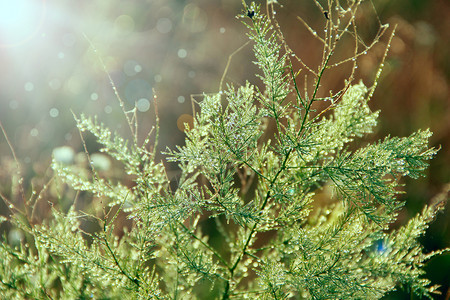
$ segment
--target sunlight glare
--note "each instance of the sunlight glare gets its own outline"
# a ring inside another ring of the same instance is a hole
[[[45,0],[38,1],[28,0],[13,0],[15,1],[2,0],[0,3],[0,46],[4,47],[20,45],[38,33],[43,21],[45,10]]]

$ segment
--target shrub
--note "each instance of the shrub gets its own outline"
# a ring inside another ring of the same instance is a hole
[[[258,298],[265,299],[309,298],[318,299],[376,299],[401,286],[420,296],[429,297],[438,290],[424,276],[424,262],[446,250],[426,254],[418,241],[438,212],[444,208],[445,193],[401,228],[390,228],[404,203],[396,198],[401,191],[401,177],[420,177],[437,150],[427,146],[430,130],[420,130],[407,137],[387,137],[380,141],[357,147],[355,142],[374,130],[379,112],[372,112],[368,104],[374,92],[384,61],[383,56],[373,84],[369,87],[354,78],[358,58],[373,47],[388,27],[383,25],[371,45],[365,45],[359,39],[355,18],[360,1],[350,1],[345,8],[332,0],[323,12],[328,24],[322,37],[308,27],[323,44],[323,58],[317,68],[308,67],[288,46],[274,16],[273,6],[276,1],[268,1],[266,14],[256,5],[244,6],[244,12],[240,17],[248,29],[261,79],[260,88],[248,82],[237,87],[230,85],[216,93],[204,94],[195,111],[193,126],[186,125],[186,145],[163,151],[168,161],[177,163],[181,172],[176,184],[171,184],[163,161],[157,161],[158,123],[142,143],[139,138],[135,110],[127,111],[118,96],[132,135],[130,141],[113,132],[95,118],[83,115],[75,116],[89,164],[73,163],[71,149],[60,148],[55,151],[52,166],[56,176],[43,188],[61,190],[60,199],[72,197],[65,184],[80,193],[88,192],[100,201],[82,211],[76,207],[76,201],[65,207],[51,207],[52,217],[38,223],[33,217],[35,205],[44,200],[41,193],[32,193],[27,202],[31,206],[21,209],[5,195],[0,195],[11,209],[11,216],[0,221],[13,223],[16,231],[26,235],[27,242],[16,243],[5,236],[0,244],[0,291],[5,298],[124,299]],[[124,174],[117,179],[101,171],[101,157],[93,158],[84,141],[84,134],[93,135],[106,155],[121,163]],[[350,74],[342,89],[325,93],[321,83],[325,73],[342,64],[352,65]],[[338,44],[351,35],[356,45],[351,56],[340,60],[334,58]],[[294,64],[300,64],[312,78],[312,85],[306,78],[303,92],[298,83],[299,73]],[[86,230],[83,222],[96,223],[97,230]],[[131,221],[129,228],[117,220],[124,215]]]

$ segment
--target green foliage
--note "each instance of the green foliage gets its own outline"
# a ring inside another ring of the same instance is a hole
[[[231,299],[301,299],[377,299],[401,286],[418,295],[431,298],[437,288],[424,278],[423,264],[441,251],[425,254],[418,240],[443,206],[443,200],[424,208],[422,212],[399,229],[389,230],[403,204],[397,197],[401,190],[401,177],[420,177],[437,150],[427,146],[431,131],[422,130],[403,138],[392,137],[354,149],[355,140],[371,133],[376,125],[379,112],[372,112],[368,104],[375,86],[368,88],[362,82],[354,83],[353,71],[343,89],[319,99],[324,72],[352,59],[331,63],[338,40],[348,33],[358,41],[354,16],[360,2],[352,2],[344,9],[331,0],[329,10],[340,7],[338,18],[330,15],[329,24],[338,34],[324,37],[323,59],[317,70],[307,67],[313,78],[312,88],[305,83],[304,92],[300,92],[297,82],[298,71],[294,69],[294,59],[302,63],[288,47],[274,18],[266,16],[257,5],[244,6],[243,18],[254,46],[255,63],[260,69],[261,88],[247,82],[239,87],[230,86],[214,94],[205,94],[191,128],[186,124],[186,145],[164,151],[168,161],[178,163],[181,172],[175,188],[170,183],[163,162],[156,162],[155,144],[149,151],[150,136],[140,145],[137,136],[137,126],[125,111],[133,136],[131,144],[93,118],[82,115],[75,118],[80,133],[93,135],[105,153],[123,165],[124,176],[118,180],[97,170],[86,148],[87,165],[64,163],[54,158],[52,167],[59,179],[51,184],[61,189],[65,184],[81,193],[87,192],[103,201],[84,211],[78,210],[75,202],[67,212],[57,208],[51,208],[52,217],[38,224],[32,222],[28,212],[15,208],[11,223],[27,235],[28,242],[12,246],[5,236],[0,244],[0,293],[7,299],[86,299]],[[132,225],[128,230],[119,220],[120,215],[126,215]],[[86,231],[82,224],[88,221],[97,225],[97,230]],[[327,105],[320,111],[314,105],[317,101]],[[14,209],[13,204],[2,194],[3,199]],[[276,1],[270,1],[268,6],[271,10]],[[117,226],[124,230],[117,235]],[[360,56],[356,50],[353,58]]]

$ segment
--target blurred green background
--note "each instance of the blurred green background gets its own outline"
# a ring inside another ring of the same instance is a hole
[[[161,128],[159,145],[161,149],[183,144],[183,122],[190,122],[192,116],[191,95],[218,91],[220,80],[230,54],[246,42],[245,28],[235,16],[242,11],[241,0],[136,0],[130,1],[108,0],[74,1],[63,0],[3,1],[0,7],[0,119],[14,147],[22,166],[26,186],[43,184],[39,179],[47,175],[53,149],[67,144],[77,151],[83,151],[72,113],[96,115],[114,130],[126,132],[126,124],[107,75],[100,61],[104,63],[128,109],[137,105],[142,135],[155,124],[155,106],[152,89],[156,91]],[[399,225],[414,215],[440,191],[445,183],[450,181],[450,108],[449,90],[450,66],[450,2],[443,0],[428,1],[422,0],[372,1],[363,5],[357,17],[362,35],[368,40],[375,35],[379,23],[373,11],[372,3],[381,22],[399,26],[371,105],[375,109],[382,109],[378,130],[370,139],[375,140],[390,134],[394,136],[405,136],[421,128],[430,128],[434,133],[430,144],[443,148],[432,162],[426,177],[416,180],[406,180],[406,208],[400,213]],[[309,0],[297,1],[279,0],[283,7],[277,7],[277,17],[289,44],[308,64],[316,62],[322,49],[295,16],[303,17],[320,35],[326,21],[321,11]],[[230,83],[241,86],[247,80],[257,83],[251,47],[247,46],[233,57],[226,79]],[[450,246],[449,218],[447,213],[439,215],[422,241],[428,251]],[[427,266],[428,276],[434,283],[442,284],[443,300],[449,288],[450,275],[450,254],[431,260]],[[357,79],[362,78],[366,84],[370,84],[388,36],[382,38],[380,44],[359,60]],[[0,190],[4,195],[10,192],[12,156],[3,135],[0,139]],[[324,85],[331,88],[340,86],[348,74],[342,71],[325,78]],[[408,292],[395,292],[385,299],[411,299]],[[0,214],[7,215],[6,205],[0,203]]]

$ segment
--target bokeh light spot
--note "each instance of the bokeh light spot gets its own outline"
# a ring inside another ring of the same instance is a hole
[[[189,4],[185,6],[183,16],[183,22],[191,32],[195,33],[196,32],[200,32],[205,30],[207,23],[208,19],[207,14],[205,11],[194,4]]]
[[[105,154],[99,153],[95,153],[91,155],[91,159],[94,167],[96,169],[99,171],[108,171],[111,167],[111,162],[109,158]]]
[[[104,112],[108,114],[112,113],[113,110],[111,106],[107,105],[106,105],[104,109]]]
[[[126,75],[131,77],[142,71],[142,67],[139,64],[139,63],[134,60],[129,60],[124,63],[123,70]]]
[[[58,90],[61,86],[62,84],[60,79],[59,78],[56,78],[52,79],[49,83],[49,87],[53,90]]]
[[[24,239],[24,235],[21,230],[14,228],[10,230],[8,234],[8,240],[10,244],[14,247],[19,247]]]
[[[34,128],[30,130],[30,135],[34,137],[35,137],[39,135],[39,133],[38,129]]]
[[[18,101],[14,100],[13,100],[9,102],[9,107],[13,110],[17,109],[19,105]]]
[[[179,58],[185,58],[187,56],[187,52],[186,50],[181,48],[182,49],[179,49],[177,54]]]
[[[193,117],[190,115],[186,114],[182,114],[177,120],[177,127],[180,131],[184,132],[186,130],[185,125],[185,123],[187,123],[189,127],[189,128],[193,128]]]
[[[49,112],[49,115],[54,118],[58,117],[59,115],[59,110],[56,108],[51,108]]]
[[[162,76],[158,74],[154,76],[154,77],[155,82],[159,82],[158,83],[162,81]]]
[[[34,90],[34,84],[30,82],[26,82],[24,86],[25,91],[26,91],[30,92]]]
[[[75,152],[72,147],[66,146],[61,146],[63,147],[58,147],[53,149],[52,153],[53,159],[57,162],[67,164],[72,164],[74,160],[75,156]]]
[[[157,20],[156,28],[158,31],[159,32],[163,34],[169,33],[172,29],[172,22],[170,19],[166,18],[161,18]]]
[[[128,15],[122,15],[118,17],[117,17],[114,23],[115,28],[119,33],[123,34],[127,34],[132,33],[135,27],[135,23],[132,17]]]
[[[97,93],[95,93],[95,92],[91,94],[90,97],[91,100],[94,101],[98,100],[99,97]]]
[[[150,103],[148,99],[144,98],[141,98],[136,102],[136,106],[139,111],[142,112],[146,112],[148,111],[150,107]]]
[[[183,96],[179,96],[177,99],[178,102],[180,103],[184,103],[185,101],[185,97]]]
[[[66,83],[66,88],[72,93],[76,95],[79,94],[83,91],[86,84],[86,82],[87,78],[83,78],[80,76],[75,75],[71,77],[70,77],[68,81]]]

